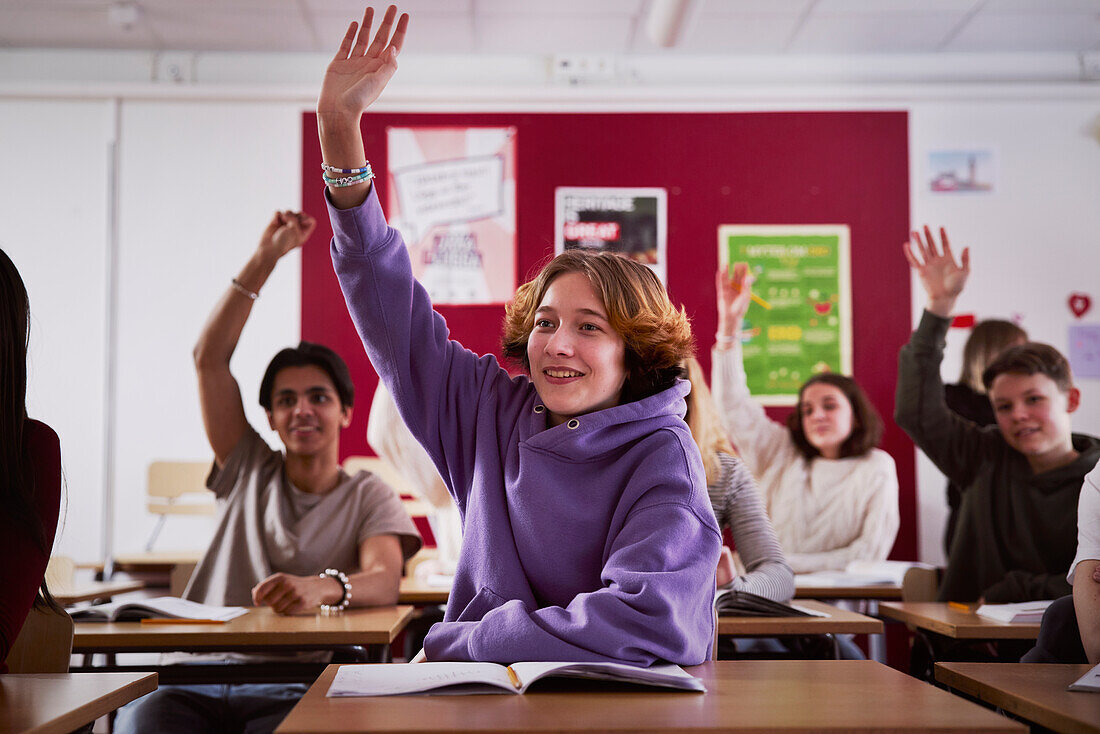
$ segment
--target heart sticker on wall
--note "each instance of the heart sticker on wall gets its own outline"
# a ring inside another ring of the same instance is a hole
[[[1090,310],[1091,306],[1091,299],[1089,295],[1075,292],[1070,294],[1068,301],[1068,305],[1075,317],[1080,318]]]

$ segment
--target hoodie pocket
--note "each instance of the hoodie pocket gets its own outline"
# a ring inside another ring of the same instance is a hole
[[[456,620],[457,622],[479,621],[489,612],[505,604],[508,600],[503,598],[487,587],[483,586],[475,596],[471,599]]]

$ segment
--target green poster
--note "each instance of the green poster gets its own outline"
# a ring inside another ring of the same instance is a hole
[[[721,225],[719,229],[719,255],[721,263],[747,262],[756,278],[752,291],[772,307],[768,309],[756,302],[751,304],[745,318],[742,342],[745,369],[751,394],[764,405],[794,405],[798,390],[804,381],[817,372],[830,371],[851,374],[851,313],[849,251],[849,231],[846,225]]]

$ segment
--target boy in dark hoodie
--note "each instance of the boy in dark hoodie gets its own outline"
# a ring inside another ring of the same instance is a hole
[[[983,429],[951,412],[945,404],[940,368],[951,313],[969,275],[969,251],[964,249],[957,264],[944,229],[940,229],[942,247],[938,249],[928,226],[904,245],[905,255],[927,291],[928,304],[916,330],[900,352],[895,420],[949,479],[963,489],[958,524],[939,594],[940,601],[1004,603],[1057,598],[1072,592],[1065,575],[1075,555],[1077,506],[1083,479],[1100,458],[1100,439],[1071,432],[1070,418],[1081,402],[1066,359],[1052,346],[1030,342],[1006,350],[984,371],[983,378],[998,424]]]

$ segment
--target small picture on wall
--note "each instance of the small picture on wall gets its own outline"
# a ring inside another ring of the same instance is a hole
[[[555,191],[555,253],[560,254],[566,250],[580,248],[616,252],[649,266],[664,283],[666,278],[667,192],[662,188],[626,188],[558,187]]]
[[[1078,378],[1100,378],[1100,325],[1092,324],[1069,325],[1068,341],[1069,345],[1069,359],[1074,376]]]
[[[928,152],[928,181],[929,191],[936,193],[992,193],[995,189],[995,158],[992,150],[984,149],[952,150],[932,151]]]
[[[394,226],[401,231],[409,247],[414,276],[422,283],[435,305],[493,304],[510,301],[516,287],[516,214],[515,191],[516,129],[512,127],[388,127],[387,144],[389,166],[388,213]]]

